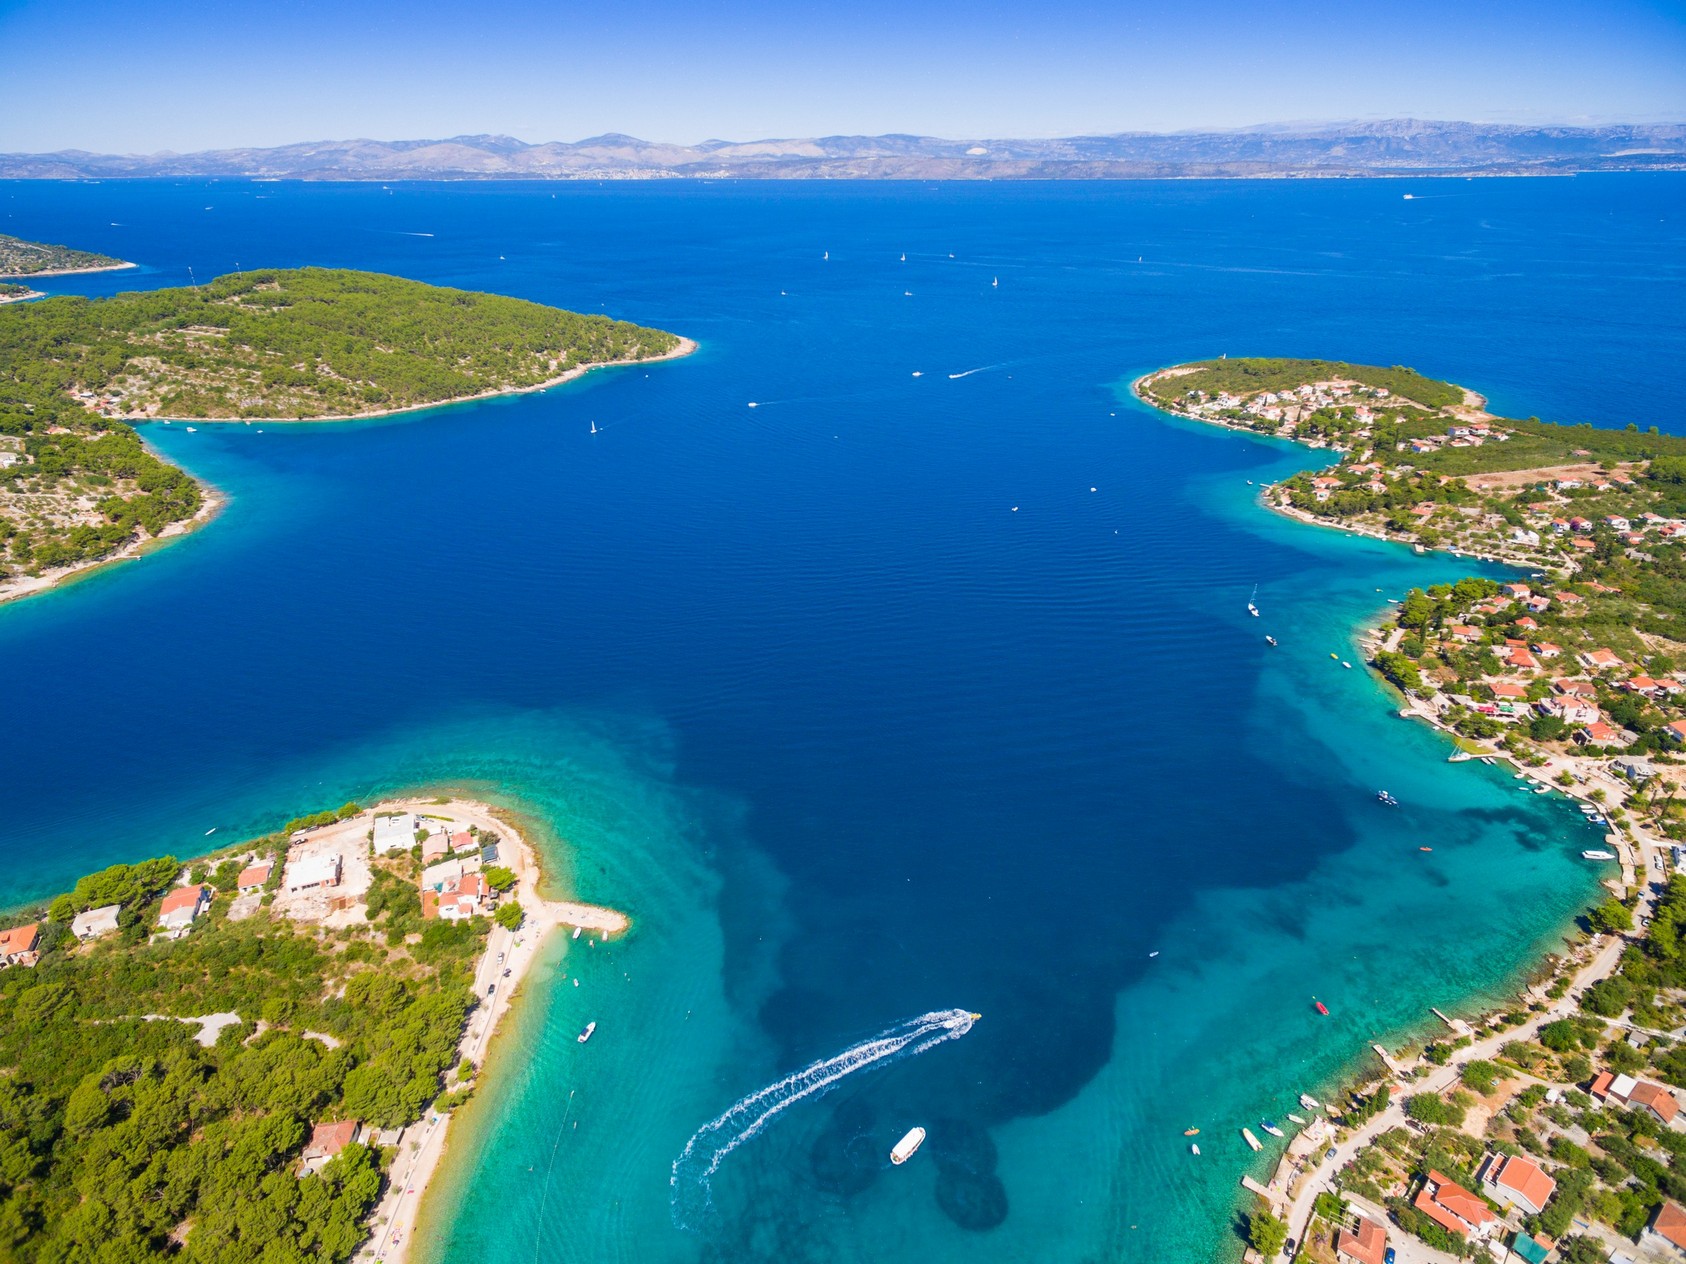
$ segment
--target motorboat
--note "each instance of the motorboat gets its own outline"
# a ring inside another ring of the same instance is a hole
[[[1378,791],[1376,795],[1377,800],[1384,805],[1389,806],[1398,806],[1398,800],[1384,789]]]
[[[1243,1127],[1241,1130],[1242,1136],[1251,1149],[1256,1152],[1261,1151],[1263,1147],[1262,1144],[1249,1128]]]
[[[1276,1137],[1281,1138],[1285,1136],[1283,1130],[1271,1120],[1261,1120],[1261,1128],[1267,1133]]]
[[[1588,849],[1581,852],[1583,859],[1598,861],[1607,861],[1617,859],[1616,853],[1606,849]]]
[[[1330,1012],[1323,1002],[1314,998],[1314,1005],[1319,1015],[1328,1016]]]
[[[916,1126],[908,1131],[894,1146],[890,1155],[891,1163],[898,1166],[904,1164],[919,1149],[926,1137],[926,1130],[922,1127]]]
[[[1311,1110],[1316,1110],[1320,1108],[1320,1104],[1317,1099],[1306,1093],[1299,1094],[1299,1102],[1302,1107]]]
[[[588,1024],[577,1037],[578,1043],[584,1044],[589,1040],[594,1033],[597,1027],[597,1023],[593,1021]]]

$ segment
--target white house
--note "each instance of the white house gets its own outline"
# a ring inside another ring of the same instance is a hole
[[[406,813],[393,816],[379,816],[375,818],[373,828],[373,849],[376,854],[382,854],[394,850],[407,850],[415,845],[416,817],[412,814]]]
[[[75,917],[71,924],[72,933],[80,940],[84,941],[117,931],[120,905],[113,904],[88,910]]]

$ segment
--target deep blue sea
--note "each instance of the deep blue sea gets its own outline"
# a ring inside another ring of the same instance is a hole
[[[139,270],[48,282],[53,292],[106,293],[264,265],[362,267],[628,318],[699,339],[688,360],[598,374],[563,389],[367,424],[147,426],[147,439],[228,494],[225,513],[182,543],[0,612],[4,861],[13,897],[43,896],[97,865],[259,833],[300,812],[415,785],[460,784],[521,810],[544,842],[560,887],[631,913],[634,932],[604,948],[557,942],[457,1132],[422,1232],[428,1261],[1188,1261],[1229,1251],[1238,1176],[1267,1170],[1237,1135],[1392,1040],[1509,987],[1595,893],[1586,826],[1560,799],[1520,794],[1504,771],[1449,763],[1441,739],[1405,721],[1357,662],[1354,632],[1408,586],[1458,577],[1467,565],[1287,522],[1255,505],[1256,484],[1314,463],[1318,454],[1164,419],[1129,399],[1130,379],[1161,364],[1224,353],[1303,355],[1409,365],[1485,392],[1501,413],[1686,430],[1686,175],[1524,180],[951,185],[895,184],[327,185],[179,182],[0,185],[0,231],[111,252]],[[721,1158],[708,1185],[672,1165],[691,1135],[742,1097],[925,1013],[956,1008],[985,1015],[967,1035],[869,1064],[790,1104]],[[892,1169],[887,1149],[913,1123],[930,1128],[926,1152]]]

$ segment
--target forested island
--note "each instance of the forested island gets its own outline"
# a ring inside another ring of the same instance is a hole
[[[379,274],[309,268],[234,273],[202,286],[120,294],[99,300],[67,295],[0,309],[0,598],[42,585],[42,576],[109,558],[180,526],[207,508],[206,495],[193,479],[149,452],[130,423],[158,418],[303,420],[374,415],[558,383],[594,367],[681,355],[693,345],[670,333],[501,296],[438,287]]]
[[[9,277],[112,270],[134,266],[120,259],[92,252],[77,250],[65,246],[29,241],[0,233],[0,277]]]

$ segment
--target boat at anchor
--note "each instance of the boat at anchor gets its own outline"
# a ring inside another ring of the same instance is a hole
[[[896,1144],[891,1151],[890,1157],[892,1164],[899,1166],[905,1163],[919,1149],[926,1137],[926,1131],[923,1127],[917,1126],[908,1131]]]

